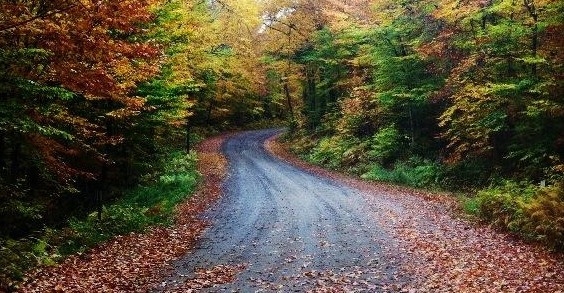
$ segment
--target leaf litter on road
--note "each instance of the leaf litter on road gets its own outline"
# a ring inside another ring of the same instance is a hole
[[[366,182],[304,163],[287,152],[282,145],[270,140],[266,146],[271,152],[289,162],[312,173],[354,187],[363,192],[367,205],[367,210],[377,226],[396,240],[395,245],[382,245],[385,254],[378,260],[368,255],[363,266],[317,270],[310,265],[313,259],[288,256],[286,260],[299,266],[301,273],[284,276],[274,282],[267,272],[265,277],[246,280],[256,284],[257,292],[299,291],[305,288],[311,292],[564,292],[564,256],[550,252],[538,245],[526,243],[507,234],[500,233],[486,226],[472,223],[455,216],[456,204],[451,197],[383,184]],[[169,228],[157,227],[146,233],[121,236],[84,254],[71,257],[58,266],[39,269],[29,274],[19,291],[26,292],[145,292],[156,288],[165,289],[169,292],[192,292],[235,281],[239,272],[253,268],[246,265],[219,265],[207,268],[198,268],[192,276],[179,283],[162,283],[164,272],[171,267],[171,262],[189,251],[208,225],[197,216],[212,204],[221,194],[220,182],[225,174],[226,161],[219,151],[223,138],[208,140],[201,146],[200,169],[206,179],[201,190],[178,208],[178,215],[174,226]],[[321,249],[330,246],[329,242],[319,241]],[[388,268],[398,268],[389,275]]]
[[[71,256],[59,265],[51,267],[42,267],[28,274],[19,289],[20,292],[146,292],[160,285],[164,272],[170,268],[172,261],[189,252],[208,225],[198,216],[213,204],[221,195],[221,183],[226,173],[227,161],[220,151],[221,146],[227,135],[207,139],[198,146],[199,159],[198,168],[204,179],[198,191],[184,203],[178,205],[174,224],[170,227],[155,227],[144,233],[135,233],[116,237],[108,242],[82,254]],[[192,285],[196,287],[206,284],[227,282],[237,270],[229,267],[217,267],[207,271],[199,271],[197,280],[185,286],[186,289]]]
[[[362,191],[371,211],[371,215],[379,227],[398,241],[400,247],[385,247],[386,255],[384,262],[397,261],[399,267],[397,284],[386,284],[379,288],[378,292],[564,292],[564,254],[552,252],[537,244],[524,242],[511,235],[497,231],[487,226],[467,221],[458,216],[459,209],[454,198],[448,195],[428,192],[376,182],[369,182],[331,171],[306,163],[290,153],[285,145],[274,137],[266,142],[266,148],[276,156],[298,167],[318,175],[350,186]],[[323,283],[318,292],[343,292],[341,285]],[[346,287],[347,292],[359,286]]]

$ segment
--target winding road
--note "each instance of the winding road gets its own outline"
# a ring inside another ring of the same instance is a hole
[[[264,147],[265,140],[276,134],[279,130],[245,132],[230,139],[222,146],[230,164],[230,173],[224,186],[225,194],[220,204],[206,215],[212,223],[211,227],[205,234],[194,252],[177,261],[175,274],[169,279],[168,283],[182,283],[182,279],[190,278],[196,268],[211,268],[218,265],[245,265],[245,269],[239,274],[236,282],[212,290],[239,290],[243,292],[252,292],[262,289],[267,290],[302,291],[319,285],[318,278],[313,278],[313,274],[326,274],[328,278],[335,278],[333,274],[356,274],[355,279],[361,280],[366,288],[376,288],[381,285],[383,279],[393,275],[393,271],[382,263],[382,243],[393,244],[393,240],[388,237],[366,213],[367,203],[357,190],[345,186],[297,168],[272,156]]]
[[[444,199],[407,190],[371,185],[366,188],[357,180],[352,184],[322,171],[314,172],[307,168],[299,168],[276,157],[265,149],[265,141],[281,131],[272,129],[239,133],[228,139],[223,146],[223,152],[229,160],[229,174],[223,185],[224,195],[219,203],[204,215],[211,225],[192,252],[177,260],[157,291],[164,292],[185,292],[181,285],[195,279],[198,270],[207,270],[213,273],[215,267],[238,268],[233,280],[204,287],[203,292],[302,292],[306,291],[329,292],[478,292],[558,292],[564,289],[564,268],[562,255],[554,255],[537,246],[527,244],[483,226],[477,226],[453,216],[450,199]]]
[[[551,251],[537,243],[528,243],[516,237],[462,217],[455,197],[358,179],[310,165],[289,154],[282,145],[270,140],[282,130],[258,130],[214,137],[200,143],[198,168],[204,177],[200,189],[188,200],[177,207],[176,223],[168,227],[154,227],[143,232],[119,236],[86,252],[69,257],[58,265],[41,267],[29,273],[17,292],[230,292],[540,292],[564,293],[564,253]]]

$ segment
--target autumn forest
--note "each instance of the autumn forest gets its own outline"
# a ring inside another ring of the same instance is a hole
[[[193,0],[0,0],[0,292],[17,290],[31,270],[58,265],[70,256],[81,255],[118,236],[178,222],[176,212],[189,195],[206,186],[206,175],[197,162],[207,162],[200,143],[218,135],[252,129],[285,128],[278,140],[293,156],[312,165],[357,178],[428,192],[448,193],[468,221],[486,226],[553,253],[561,253],[564,245],[564,1],[551,0]]]

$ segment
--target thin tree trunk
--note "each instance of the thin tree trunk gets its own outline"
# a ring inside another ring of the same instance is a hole
[[[294,112],[292,103],[291,98],[288,82],[288,77],[286,77],[286,79],[284,83],[284,91],[286,98],[288,108],[288,112],[289,110],[291,120],[295,119],[294,118]]]
[[[411,148],[413,149],[415,146],[415,128],[413,114],[412,106],[410,104],[409,109],[410,122],[411,140]]]
[[[186,120],[186,128],[185,126],[186,134],[186,139],[185,144],[186,152],[189,153],[191,149],[191,141],[190,137],[191,133],[191,125],[189,117],[187,117]]]
[[[211,125],[211,119],[213,108],[213,101],[210,101],[208,105],[208,107],[206,117],[206,123],[209,125]]]
[[[0,174],[3,174],[4,168],[6,167],[5,152],[6,145],[5,140],[5,133],[0,131]]]
[[[103,193],[107,190],[106,186],[107,182],[106,181],[107,177],[108,167],[106,162],[104,162],[102,168],[101,174],[99,180],[99,185],[96,192],[97,213],[97,217],[98,221],[102,221],[103,203]]]
[[[524,4],[533,20],[532,34],[531,39],[531,46],[532,56],[535,57],[537,56],[538,46],[538,14],[533,0],[524,0]],[[532,75],[536,77],[537,75],[537,65],[534,61],[531,67],[531,71]]]
[[[534,20],[535,22],[533,27],[532,42],[532,51],[533,57],[536,57],[537,56],[538,44],[538,28],[537,17],[535,13]],[[533,63],[531,68],[532,74],[532,75],[536,77],[537,75],[537,64],[535,63]]]
[[[12,145],[11,158],[10,173],[10,177],[12,181],[14,181],[18,178],[20,167],[20,159],[21,147],[21,143],[19,139],[19,135],[15,135],[13,136]]]

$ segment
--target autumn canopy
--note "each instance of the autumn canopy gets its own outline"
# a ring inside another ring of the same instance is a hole
[[[564,68],[564,2],[556,0],[501,0],[479,1],[437,0],[349,0],[281,0],[277,1],[233,0],[100,0],[1,0],[0,5],[0,233],[0,246],[9,247],[12,240],[26,239],[30,244],[48,234],[48,229],[65,227],[70,219],[82,219],[97,210],[101,219],[104,205],[118,201],[128,189],[147,181],[169,154],[191,148],[201,137],[224,130],[275,121],[283,122],[290,128],[296,152],[315,163],[374,179],[422,187],[472,190],[495,188],[482,193],[480,214],[499,224],[555,246],[562,246],[562,223],[555,229],[551,215],[563,212],[561,184],[564,172]],[[19,275],[22,267],[11,267],[0,274],[2,281]],[[530,192],[531,196],[521,198],[528,186],[537,186],[540,182],[554,189]],[[497,193],[495,186],[512,190]],[[512,210],[498,208],[510,205]]]

